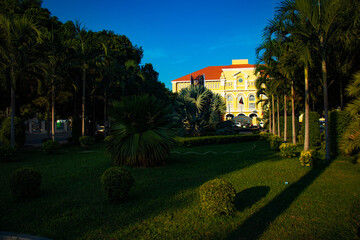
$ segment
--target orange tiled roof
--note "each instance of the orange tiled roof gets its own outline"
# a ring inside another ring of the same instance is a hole
[[[190,81],[190,75],[195,79],[197,76],[205,74],[205,81],[208,80],[220,79],[221,73],[222,73],[222,69],[233,68],[252,68],[256,67],[256,65],[248,64],[240,64],[238,65],[218,66],[210,66],[194,72],[174,80],[171,82],[184,81]]]

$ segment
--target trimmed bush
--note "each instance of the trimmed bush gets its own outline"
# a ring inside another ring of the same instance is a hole
[[[268,141],[270,137],[271,135],[272,137],[272,133],[266,132],[260,132],[260,134],[259,135],[261,140],[265,140]]]
[[[310,111],[309,114],[309,146],[312,147],[319,146],[320,144],[320,131],[319,114],[316,112]],[[304,140],[305,128],[305,114],[304,116],[301,129],[302,134]]]
[[[14,118],[15,128],[15,148],[19,148],[23,146],[25,142],[25,126],[23,120],[20,118],[16,117]],[[0,130],[0,138],[1,142],[5,145],[11,145],[10,134],[11,136],[11,118],[9,117],[2,122],[2,127]]]
[[[309,151],[302,151],[299,159],[302,166],[309,166],[313,167],[316,166],[320,166],[323,162],[323,160],[319,152],[314,149],[310,149]]]
[[[79,138],[80,145],[84,148],[88,148],[93,145],[94,145],[95,141],[96,140],[92,137],[88,136],[83,136]]]
[[[329,132],[330,138],[331,154],[336,156],[339,152],[339,143],[342,138],[343,135],[347,128],[354,120],[354,119],[350,114],[350,113],[346,111],[342,111],[334,110],[330,112],[329,117]]]
[[[235,143],[242,142],[255,141],[259,140],[259,135],[255,134],[250,134],[252,135],[237,135],[217,136],[193,137],[183,138],[179,137],[175,138],[176,144],[179,146],[188,147],[199,146],[217,144],[222,144]]]
[[[225,180],[221,179],[215,179],[207,182],[203,184],[200,188],[200,198],[202,209],[206,214],[211,215],[220,215],[222,214],[227,215],[232,215],[235,211],[235,203],[234,205],[236,193],[234,185]]]
[[[283,143],[283,139],[280,137],[276,135],[272,135],[269,139],[270,141],[270,148],[273,150],[279,151],[279,148],[282,143]]]
[[[125,169],[121,167],[114,166],[106,170],[101,177],[101,181],[103,185],[105,191],[110,201],[115,202],[120,202],[125,200],[129,197],[130,191],[134,183],[134,179],[130,173],[130,172]]]
[[[41,179],[41,175],[37,172],[31,169],[27,168],[20,168],[13,173],[12,176],[10,183],[11,190],[14,197],[20,199],[26,199],[35,197],[39,195],[40,191]]]
[[[41,150],[45,153],[48,154],[52,154],[56,152],[59,149],[60,145],[58,141],[54,140],[48,140],[44,142],[43,141],[42,148]]]
[[[0,146],[0,162],[7,162],[12,161],[15,155],[16,151],[17,150],[9,145],[2,145],[4,146]]]
[[[279,148],[282,156],[285,157],[289,158],[297,156],[296,155],[296,145],[291,143],[282,143]]]

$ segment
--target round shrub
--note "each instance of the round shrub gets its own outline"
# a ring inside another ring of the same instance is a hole
[[[17,150],[9,145],[2,145],[4,146],[0,146],[0,162],[8,162],[10,161],[14,158],[16,151]]]
[[[236,193],[235,189],[233,185],[227,181],[222,179],[215,179],[207,182],[203,184],[200,188],[200,198],[202,209],[209,215],[220,215],[222,214],[227,215],[232,215],[235,211],[235,197]]]
[[[129,197],[130,191],[134,183],[134,179],[130,173],[130,172],[125,169],[124,168],[115,166],[108,169],[104,172],[101,178],[101,181],[103,185],[105,191],[110,201],[116,202],[120,202],[125,200]]]
[[[54,140],[48,140],[44,142],[43,141],[42,147],[42,151],[46,153],[47,154],[52,154],[56,152],[56,150],[58,150],[60,146],[58,141]]]
[[[14,118],[15,130],[15,148],[19,148],[23,146],[25,142],[25,126],[23,120],[20,118],[16,117]],[[2,127],[0,130],[0,138],[1,142],[5,145],[11,145],[10,134],[11,136],[11,118],[9,117],[2,121]]]
[[[285,157],[289,158],[297,156],[296,155],[296,145],[291,143],[282,143],[279,148],[282,156]]]
[[[95,141],[96,140],[92,137],[88,136],[83,136],[79,138],[80,145],[84,148],[87,148],[93,145]]]
[[[270,148],[273,150],[279,151],[279,148],[282,143],[283,143],[283,139],[280,137],[276,135],[272,135],[270,138]]]
[[[323,164],[323,160],[319,152],[314,149],[311,149],[307,151],[302,151],[299,159],[302,166],[309,166],[313,167],[320,166]]]
[[[40,191],[41,179],[41,175],[37,172],[31,169],[27,168],[20,168],[13,173],[11,178],[10,185],[12,193],[15,198],[24,199],[35,197],[39,195]]]

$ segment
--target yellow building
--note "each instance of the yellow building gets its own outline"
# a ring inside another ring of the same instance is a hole
[[[255,125],[258,125],[257,118],[262,118],[262,103],[256,104],[259,100],[256,96],[256,90],[255,81],[257,77],[254,72],[255,68],[255,65],[248,64],[248,59],[244,59],[240,60],[232,60],[232,65],[224,66],[210,66],[179,78],[172,81],[172,92],[179,92],[184,88],[190,86],[190,78],[196,79],[199,76],[203,76],[205,87],[216,93],[217,93],[224,97],[227,109],[225,116],[226,119],[235,119],[237,122],[239,118],[243,122],[250,122]]]

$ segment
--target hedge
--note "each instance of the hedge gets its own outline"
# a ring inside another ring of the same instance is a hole
[[[333,155],[337,155],[339,151],[339,141],[341,140],[342,136],[346,129],[353,119],[349,112],[345,111],[342,111],[334,110],[330,112],[329,117],[329,132],[330,138],[331,154]]]
[[[319,146],[320,144],[320,127],[319,118],[320,118],[318,113],[313,111],[310,111],[309,114],[309,145],[310,147],[315,146]],[[303,139],[305,139],[305,135],[304,137],[305,131],[305,113],[303,119],[303,120],[301,128],[301,132],[303,137]]]
[[[251,134],[249,135],[235,135],[219,136],[215,136],[193,137],[189,137],[185,138],[183,137],[179,137],[175,138],[176,144],[179,146],[191,147],[195,146],[199,146],[217,144],[221,144],[236,143],[241,142],[256,141],[260,139],[260,138],[259,134]]]

